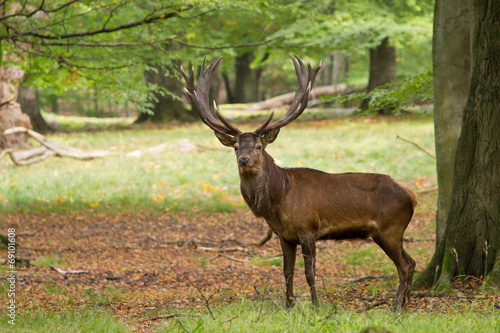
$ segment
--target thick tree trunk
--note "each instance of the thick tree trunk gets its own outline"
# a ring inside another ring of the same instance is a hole
[[[30,86],[21,84],[18,90],[18,96],[17,100],[20,105],[23,112],[29,116],[34,130],[40,133],[46,133],[54,130],[45,120],[41,114],[40,111],[39,99],[37,90],[31,88]]]
[[[150,70],[145,72],[145,78],[147,82],[158,86],[179,97],[175,98],[169,94],[154,92],[150,98],[151,105],[150,110],[153,114],[141,113],[138,117],[135,123],[140,123],[147,120],[155,123],[159,123],[173,121],[178,121],[183,122],[192,121],[196,119],[195,113],[187,110],[181,97],[183,96],[183,83],[179,80],[173,77],[166,75],[166,70],[157,65],[156,70]]]
[[[494,0],[473,0],[471,13],[472,31],[472,73],[468,98],[464,111],[462,126],[456,154],[451,206],[446,224],[444,238],[436,254],[436,264],[433,269],[438,277],[437,289],[448,289],[454,277],[466,275],[478,277],[485,276],[488,283],[500,287],[500,204],[500,94],[500,41],[499,37],[500,6],[494,7]]]
[[[367,91],[370,92],[376,88],[397,80],[396,69],[396,51],[394,46],[390,46],[388,36],[376,48],[370,49],[370,59],[369,82]],[[380,114],[390,114],[392,110],[389,108],[383,108],[376,111]],[[366,99],[362,102],[361,109],[368,109],[369,99]]]
[[[24,73],[19,67],[0,67],[0,149],[13,148],[24,148],[29,146],[28,141],[28,137],[24,134],[16,134],[5,136],[3,135],[4,130],[14,127],[21,126],[31,129],[30,119],[26,114],[22,113],[20,105],[17,101],[18,87],[18,83],[22,78]]]
[[[434,96],[434,112],[435,140],[437,163],[438,201],[436,223],[436,248],[439,248],[443,239],[449,211],[451,204],[455,157],[462,121],[464,108],[469,91],[470,61],[471,56],[469,12],[470,8],[468,0],[449,1],[445,0],[437,0],[435,4],[434,17],[433,50]],[[420,276],[416,284],[431,285],[435,276],[435,265],[429,265]]]
[[[234,103],[246,103],[259,101],[259,83],[261,72],[261,70],[253,70],[250,66],[255,57],[254,58],[253,52],[249,51],[237,56],[235,66],[235,76],[234,89],[232,90]]]

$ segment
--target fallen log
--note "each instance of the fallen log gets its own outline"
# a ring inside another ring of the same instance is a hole
[[[295,92],[285,94],[281,95],[259,102],[248,104],[241,105],[241,109],[248,111],[254,111],[265,110],[287,106],[291,104],[294,98]],[[349,88],[344,84],[339,84],[337,85],[332,85],[317,87],[312,89],[310,95],[310,99],[313,100],[324,96],[341,95],[349,94],[355,92],[361,91],[366,89],[366,86],[361,86]],[[233,108],[240,108],[237,106],[233,106]]]
[[[5,136],[18,133],[25,133],[40,143],[40,147],[18,152],[9,149],[6,153],[10,156],[11,160],[17,165],[27,165],[39,162],[51,156],[66,157],[84,160],[88,160],[106,156],[109,153],[105,151],[95,151],[88,153],[86,153],[76,148],[62,145],[56,142],[47,139],[41,134],[24,127],[13,127],[4,131]]]

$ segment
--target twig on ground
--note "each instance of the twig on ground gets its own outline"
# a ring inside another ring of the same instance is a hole
[[[26,236],[24,237],[32,236],[36,234],[44,228],[40,228],[32,232],[29,232],[16,234],[16,236]]]
[[[359,313],[361,312],[365,312],[369,310],[373,309],[377,307],[385,304],[389,304],[390,303],[389,300],[381,300],[366,306],[361,309],[360,309],[355,312]]]
[[[250,251],[241,247],[236,247],[220,248],[208,247],[204,247],[198,246],[197,249],[200,250],[204,251],[221,252],[230,252],[239,251],[247,253],[250,253]]]
[[[435,191],[439,190],[438,189],[438,186],[435,186],[430,188],[417,190],[415,192],[418,194],[422,194],[429,193]]]
[[[188,333],[190,333],[190,331],[185,328],[179,318],[176,318],[177,323],[178,323],[183,330]]]
[[[202,300],[206,307],[209,312],[209,313],[213,320],[215,320],[215,318],[211,310],[210,305],[209,303],[212,297],[216,294],[218,290],[215,291],[212,295],[207,298],[200,288],[191,281],[187,275],[182,269],[177,259],[175,258],[176,263],[179,270],[187,282],[198,292],[200,300]]]
[[[410,140],[403,138],[398,135],[396,135],[396,139],[398,139],[405,142],[409,143],[413,145],[417,148],[425,153],[434,159],[436,159],[436,156],[432,153],[426,149],[422,147],[416,143]]]
[[[53,266],[49,266],[50,268],[51,269],[57,272],[57,273],[65,275],[66,274],[90,274],[90,271],[86,270],[63,270],[59,268]]]
[[[150,318],[147,318],[141,321],[141,323],[143,323],[149,321],[155,321],[163,319],[171,319],[177,316],[177,314],[169,314],[167,315],[163,315]]]
[[[209,261],[211,261],[216,259],[220,257],[223,257],[233,261],[245,263],[247,263],[251,261],[248,259],[243,259],[237,258],[223,254],[219,253],[214,257],[209,259]]]

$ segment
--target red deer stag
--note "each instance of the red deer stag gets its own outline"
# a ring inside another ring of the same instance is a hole
[[[194,81],[194,68],[189,77],[180,67],[187,84],[185,91],[193,103],[198,115],[205,124],[212,129],[222,144],[234,148],[236,155],[240,179],[241,195],[257,217],[263,217],[280,240],[284,258],[284,275],[286,283],[286,305],[291,308],[294,304],[293,281],[297,244],[301,246],[305,264],[305,276],[310,289],[312,304],[318,304],[315,280],[316,241],[328,239],[372,238],[385,252],[394,263],[400,279],[394,308],[398,311],[406,309],[410,295],[415,262],[403,248],[403,235],[412,217],[417,201],[416,192],[396,182],[389,176],[380,174],[358,173],[331,174],[306,168],[280,168],[264,148],[276,139],[280,129],[299,117],[306,107],[313,82],[322,62],[315,69],[308,63],[307,69],[297,56],[293,54],[292,59],[297,74],[298,84],[292,105],[281,119],[272,123],[273,113],[256,131],[243,133],[220,114],[214,101],[215,117],[209,107],[209,91],[211,79],[221,57],[206,68],[204,60],[196,88]]]

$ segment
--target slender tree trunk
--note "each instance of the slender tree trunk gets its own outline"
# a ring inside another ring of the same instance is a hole
[[[471,20],[472,24],[472,64],[469,94],[464,111],[461,131],[456,154],[451,205],[447,220],[443,240],[437,250],[434,270],[437,274],[437,290],[448,289],[454,277],[467,275],[478,277],[485,276],[488,283],[500,287],[500,129],[500,41],[499,37],[500,6],[494,6],[495,0],[472,0]]]
[[[370,92],[376,88],[397,80],[396,69],[396,51],[394,46],[390,46],[388,36],[376,48],[370,49],[370,62],[369,81],[367,91]],[[380,114],[390,114],[392,110],[389,108],[383,108],[376,111]],[[369,98],[362,101],[361,109],[368,109]]]
[[[235,78],[234,87],[232,90],[233,103],[246,103],[259,101],[259,85],[262,72],[262,68],[252,69],[250,65],[255,58],[253,52],[249,51],[242,54],[236,57],[235,70]],[[267,55],[261,60],[264,61],[267,57]]]
[[[469,11],[469,0],[437,0],[435,4],[434,16],[433,47],[434,99],[434,114],[435,140],[437,163],[438,201],[436,224],[436,249],[440,248],[443,239],[452,199],[452,192],[455,158],[456,150],[462,122],[464,108],[469,91],[470,62],[471,54]],[[416,283],[426,285],[432,284],[436,273],[435,271],[436,263],[428,266],[420,276]],[[436,255],[432,261],[436,262]]]
[[[235,70],[235,80],[233,92],[234,94],[234,99],[236,103],[246,103],[252,101],[253,97],[253,84],[252,75],[250,65],[254,58],[253,53],[251,52],[246,52],[236,57]]]

